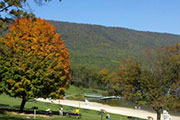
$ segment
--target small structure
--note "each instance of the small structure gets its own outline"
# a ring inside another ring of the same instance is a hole
[[[164,120],[172,120],[171,116],[170,116],[166,110],[163,110],[163,116]]]
[[[89,101],[86,99],[85,100],[85,105],[90,106],[91,105]]]
[[[32,107],[34,111],[34,119],[36,119],[36,110],[39,108],[35,106]]]

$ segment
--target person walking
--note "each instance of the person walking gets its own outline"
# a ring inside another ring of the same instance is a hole
[[[59,109],[59,116],[63,116],[63,108],[62,105]]]

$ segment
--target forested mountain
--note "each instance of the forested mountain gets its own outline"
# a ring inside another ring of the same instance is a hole
[[[89,65],[93,66],[104,67],[108,69],[111,69],[115,67],[120,65],[119,64],[120,60],[129,56],[140,56],[146,49],[163,47],[169,45],[179,42],[180,42],[180,35],[176,35],[164,33],[146,32],[138,31],[124,28],[116,27],[106,27],[97,25],[81,24],[53,21],[47,21],[50,23],[54,25],[58,33],[60,33],[67,47],[71,54],[71,61],[72,65],[78,64]]]
[[[178,35],[170,34],[166,33],[146,32],[133,30],[125,28],[115,27],[108,27],[97,25],[81,24],[65,22],[53,21],[48,21],[48,22],[54,25],[58,33],[60,33],[70,53],[71,57],[71,62],[72,66],[79,64],[84,65],[101,68],[106,68],[110,70],[112,70],[118,67],[121,60],[128,57],[129,56],[133,56],[140,57],[147,49],[164,47],[168,45],[171,45],[175,43],[180,42],[180,35]]]

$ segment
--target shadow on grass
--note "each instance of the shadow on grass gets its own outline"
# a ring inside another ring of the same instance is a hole
[[[19,109],[20,107],[20,105],[16,105],[12,106],[12,108]]]
[[[7,109],[3,109],[3,111],[1,107],[0,109],[0,120],[28,120],[28,119],[24,117],[26,116],[22,116],[20,117],[21,116],[12,115],[11,112],[14,112],[19,113],[19,110]],[[34,111],[30,111],[24,110],[23,113],[27,115],[30,114],[32,115]],[[37,114],[46,115],[47,115],[46,111],[37,111]],[[57,115],[60,113],[57,111],[53,111],[53,114],[51,115]],[[8,113],[7,115],[7,112],[10,112],[10,114]]]
[[[0,114],[5,114],[5,111],[2,111],[1,109]]]
[[[8,108],[11,107],[7,104],[0,104],[0,107]]]
[[[6,110],[8,112],[15,112],[20,113],[19,109],[7,108],[2,108],[1,106],[0,110],[0,114],[5,114]],[[25,109],[24,108],[23,113],[28,114],[34,114],[34,110],[32,109]],[[37,110],[36,113],[39,114],[43,115],[47,115],[47,111],[39,110]],[[52,115],[59,115],[59,111],[52,111]],[[1,120],[1,119],[0,118],[0,120]],[[5,120],[5,119],[4,118],[4,120]],[[8,120],[9,120],[9,119],[8,118]]]
[[[0,120],[27,120],[27,119],[15,116],[3,115],[4,116],[0,116]]]

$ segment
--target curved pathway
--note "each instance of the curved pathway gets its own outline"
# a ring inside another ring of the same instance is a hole
[[[114,107],[107,105],[102,104],[94,102],[88,102],[91,104],[87,105],[87,103],[83,101],[67,100],[54,100],[38,98],[39,99],[35,99],[42,102],[49,102],[53,103],[52,102],[56,104],[60,104],[69,106],[78,107],[80,106],[80,108],[90,109],[100,111],[102,109],[103,109],[107,112],[117,114],[129,116],[140,117],[138,118],[143,118],[147,119],[148,116],[150,116],[154,118],[154,120],[156,120],[156,114],[154,113],[142,110],[132,109],[133,108],[118,107]],[[180,117],[178,116],[171,116],[172,118],[172,120],[180,120]]]

